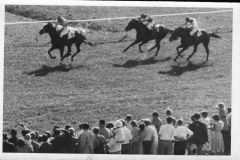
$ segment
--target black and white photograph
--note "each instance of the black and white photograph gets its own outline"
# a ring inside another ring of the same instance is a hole
[[[1,101],[2,106],[1,119],[2,133],[1,158],[6,159],[106,159],[143,159],[176,158],[183,154],[185,158],[213,158],[236,159],[240,143],[238,135],[239,131],[238,124],[240,81],[239,71],[240,63],[239,49],[240,5],[236,3],[198,2],[164,2],[152,1],[148,2],[134,1],[79,1],[75,0],[47,1],[21,1],[11,0],[0,2],[1,12],[1,39],[0,43],[2,84]]]

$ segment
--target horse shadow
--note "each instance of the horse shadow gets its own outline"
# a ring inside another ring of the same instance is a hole
[[[143,59],[131,59],[126,61],[122,64],[113,64],[114,67],[130,68],[132,68],[136,67],[140,65],[148,65],[155,64],[155,63],[167,61],[171,59],[171,57],[166,57],[165,59],[159,60],[154,57],[151,57],[149,58],[141,60]]]
[[[213,64],[209,64],[205,62],[196,64],[194,64],[190,61],[187,65],[181,66],[180,64],[172,66],[171,65],[171,69],[168,71],[160,71],[157,73],[161,74],[165,74],[171,76],[179,76],[186,72],[196,71],[197,70],[201,68],[210,67],[208,66],[213,66]]]
[[[69,72],[71,70],[80,68],[84,67],[81,65],[75,66],[75,67],[70,64],[71,65],[60,64],[59,65],[51,67],[51,66],[44,65],[40,68],[33,71],[27,72],[22,73],[24,74],[38,76],[45,76],[49,74],[49,73],[58,72]]]

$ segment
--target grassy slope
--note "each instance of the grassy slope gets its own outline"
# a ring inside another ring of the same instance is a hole
[[[69,123],[88,121],[94,126],[99,118],[103,118],[108,121],[123,117],[129,112],[137,119],[148,117],[152,111],[157,110],[161,115],[168,106],[174,110],[174,116],[178,118],[182,117],[187,120],[193,112],[206,109],[212,113],[217,113],[210,107],[221,101],[225,102],[229,107],[231,104],[231,73],[232,33],[230,32],[232,27],[232,13],[207,14],[200,16],[200,25],[210,31],[218,30],[223,38],[217,40],[212,37],[210,45],[210,58],[209,62],[201,66],[200,63],[204,61],[206,55],[202,46],[200,44],[198,51],[192,59],[194,66],[188,66],[187,62],[183,59],[179,59],[177,64],[172,61],[175,54],[175,48],[179,42],[170,43],[166,38],[162,43],[161,54],[158,56],[159,62],[148,65],[140,65],[132,68],[114,67],[114,63],[121,64],[130,59],[134,59],[144,57],[147,53],[138,53],[137,45],[133,47],[125,53],[121,53],[123,49],[128,46],[130,42],[114,43],[108,43],[91,47],[82,44],[82,52],[76,56],[71,69],[67,71],[57,71],[56,66],[58,66],[59,59],[51,60],[46,53],[50,46],[38,47],[33,46],[44,44],[50,40],[47,35],[39,36],[38,31],[42,28],[41,24],[21,25],[5,26],[5,33],[4,78],[4,112],[3,116],[4,130],[8,130],[14,126],[19,121],[25,122],[31,128],[41,131],[50,130],[55,125],[62,125]],[[103,15],[102,6],[94,12],[85,12],[87,8],[73,7],[72,9],[61,7],[61,10],[67,12],[87,18],[115,17],[120,16],[132,16],[147,10],[152,14],[195,11],[200,9],[182,9],[178,10],[173,8],[149,9],[138,9],[130,8],[127,13],[125,8],[114,8],[114,11],[108,9]],[[115,41],[122,37],[124,33],[98,32],[94,32],[86,35],[92,42],[110,42]],[[161,22],[165,25],[171,27],[175,27],[182,23],[185,16],[178,17],[156,18],[156,22]],[[6,13],[6,22],[19,21],[27,21],[21,17]],[[47,75],[41,76],[30,75],[26,74],[37,70],[42,70]],[[119,31],[127,24],[127,19],[115,28]],[[110,22],[104,22],[106,26],[111,26],[119,21],[112,21]],[[135,32],[132,30],[129,40],[134,37]],[[190,49],[183,54],[188,55],[193,51]],[[59,51],[53,51],[53,55],[59,56]],[[41,69],[44,65],[51,69]],[[142,49],[146,51],[147,44]],[[86,17],[83,16],[79,13],[85,13]],[[38,43],[33,39],[38,38]],[[155,51],[148,53],[153,55]],[[212,9],[201,9],[202,10],[214,10]],[[47,74],[48,70],[53,72]],[[92,10],[91,6],[88,10]],[[67,59],[65,63],[69,63]]]

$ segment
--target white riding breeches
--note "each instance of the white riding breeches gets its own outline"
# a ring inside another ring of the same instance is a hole
[[[193,28],[190,33],[190,34],[192,37],[194,33],[200,29],[198,28]]]
[[[146,22],[148,21],[142,23],[145,24],[147,27],[148,29],[149,27],[150,31],[155,24],[154,20],[151,22]]]

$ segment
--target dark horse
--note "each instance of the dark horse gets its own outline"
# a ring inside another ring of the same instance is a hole
[[[125,31],[129,31],[130,30],[135,29],[137,33],[136,38],[136,40],[126,48],[123,52],[127,51],[130,47],[136,44],[140,43],[139,46],[139,52],[142,52],[141,47],[144,44],[151,40],[154,40],[154,38],[156,42],[155,46],[148,50],[150,51],[157,47],[157,50],[155,55],[156,57],[160,49],[160,41],[167,35],[170,30],[161,25],[157,25],[157,31],[153,33],[153,31],[148,29],[147,26],[140,22],[136,19],[132,19],[128,24],[126,28],[125,27]]]
[[[50,52],[55,49],[60,49],[61,61],[63,61],[63,59],[71,55],[71,45],[75,43],[77,51],[77,52],[72,55],[71,57],[71,61],[73,61],[73,59],[81,50],[80,51],[80,46],[83,42],[92,46],[93,44],[86,39],[84,35],[82,35],[80,31],[76,30],[75,32],[74,30],[74,37],[69,39],[66,43],[66,41],[65,39],[60,37],[52,23],[50,23],[50,22],[45,25],[44,25],[43,29],[40,30],[39,33],[41,35],[45,33],[47,33],[50,35],[52,47],[50,48],[48,52],[49,56],[53,59],[57,58],[53,56],[52,56]],[[68,48],[68,52],[64,55],[63,56],[65,46],[69,47]]]
[[[194,48],[193,53],[186,59],[188,60],[194,55],[197,50],[198,45],[201,43],[202,43],[206,51],[207,55],[206,61],[208,61],[209,53],[209,48],[208,48],[210,40],[210,37],[221,38],[220,36],[214,33],[210,33],[205,31],[206,30],[200,30],[201,34],[197,39],[195,39],[188,33],[190,33],[190,29],[185,28],[181,27],[179,27],[172,31],[171,37],[169,39],[170,43],[171,42],[178,39],[180,36],[181,40],[181,45],[179,45],[176,49],[178,54],[174,61],[176,61],[179,56],[182,57],[181,53],[188,49],[190,46],[194,46]],[[180,51],[179,52],[179,48],[184,48]]]

